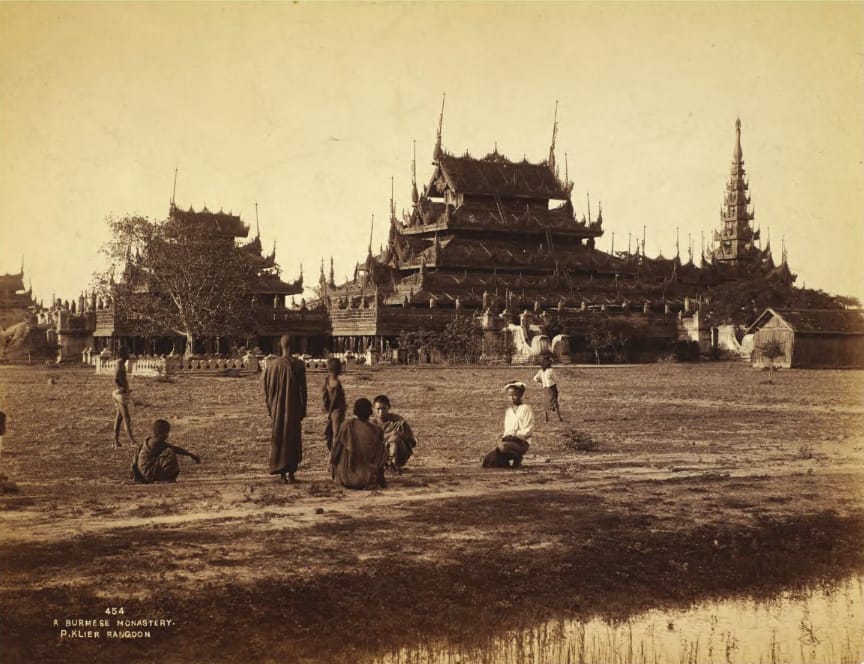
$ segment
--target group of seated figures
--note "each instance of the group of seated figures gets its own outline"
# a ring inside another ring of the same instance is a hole
[[[353,406],[353,418],[346,419],[347,403],[344,390],[339,377],[342,367],[340,359],[332,358],[328,361],[328,374],[322,390],[323,406],[328,415],[325,436],[330,456],[330,466],[332,477],[345,487],[355,489],[384,487],[386,483],[384,475],[385,469],[390,469],[398,474],[410,458],[417,444],[414,434],[406,420],[390,410],[392,404],[386,395],[377,395],[372,402],[366,398],[357,399]]]
[[[398,474],[413,454],[417,441],[407,421],[392,411],[390,399],[385,395],[377,395],[372,402],[365,398],[356,399],[353,406],[354,417],[346,420],[347,402],[339,376],[342,368],[340,360],[333,358],[327,361],[329,372],[324,384],[322,393],[324,410],[328,413],[325,437],[330,455],[330,468],[332,477],[345,487],[354,489],[383,488],[386,484],[384,473],[387,468]],[[534,413],[531,406],[522,401],[527,386],[521,381],[510,381],[503,388],[511,405],[505,410],[503,433],[497,446],[484,457],[482,465],[488,468],[519,468],[529,448],[534,428]],[[541,368],[534,377],[544,388],[544,411],[547,422],[551,411],[562,419],[559,407],[557,380],[552,367],[551,357],[543,357]]]

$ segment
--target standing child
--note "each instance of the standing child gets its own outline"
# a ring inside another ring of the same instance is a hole
[[[166,420],[156,419],[153,425],[153,436],[147,438],[137,451],[132,468],[133,479],[137,482],[143,483],[164,482],[175,482],[180,470],[177,454],[187,456],[197,463],[201,462],[200,457],[178,446],[173,445],[167,442],[170,429],[170,425]]]
[[[114,376],[115,387],[112,397],[116,407],[116,413],[114,421],[114,439],[113,448],[121,447],[119,439],[121,425],[125,425],[126,432],[133,445],[137,445],[132,429],[130,406],[132,402],[126,367],[126,362],[129,353],[124,349],[119,350]]]
[[[339,358],[330,358],[327,362],[328,374],[323,387],[323,403],[324,409],[327,413],[327,424],[325,430],[325,438],[328,451],[332,451],[333,442],[345,418],[347,407],[345,393],[339,377],[342,367]]]
[[[541,368],[532,379],[536,382],[541,383],[544,390],[544,410],[545,422],[549,420],[549,411],[554,411],[557,415],[560,421],[564,421],[560,413],[559,400],[559,396],[557,384],[557,378],[552,368],[552,363],[551,359],[548,355],[544,355],[541,360]]]

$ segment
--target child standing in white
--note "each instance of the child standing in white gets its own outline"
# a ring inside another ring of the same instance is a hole
[[[552,362],[550,356],[543,356],[541,363],[541,369],[534,375],[533,381],[541,383],[544,391],[544,410],[545,420],[549,421],[549,411],[554,411],[557,415],[560,421],[564,421],[560,414],[559,401],[559,396],[557,384],[557,378],[552,368]]]

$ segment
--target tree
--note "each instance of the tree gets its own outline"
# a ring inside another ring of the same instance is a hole
[[[116,325],[130,333],[143,336],[183,335],[187,342],[187,353],[192,351],[194,338],[250,334],[254,330],[253,291],[257,274],[247,255],[236,245],[233,236],[220,235],[205,227],[172,219],[156,223],[141,217],[126,217],[119,219],[108,218],[111,240],[102,247],[110,262],[109,271],[96,276],[103,295],[113,300]],[[116,283],[113,276],[119,271],[122,277]]]
[[[434,342],[436,347],[446,355],[449,361],[457,361],[461,360],[468,363],[476,362],[480,354],[480,340],[483,333],[476,327],[472,316],[457,313],[447,324],[443,331],[436,335]]]
[[[785,356],[785,344],[777,338],[771,338],[756,347],[767,362],[769,371],[769,384],[773,383],[773,375],[774,363],[777,358]]]
[[[418,358],[417,354],[419,349],[431,350],[435,345],[434,333],[421,327],[416,330],[401,330],[397,341],[399,352],[406,363],[410,363]]]
[[[611,355],[613,361],[620,362],[625,361],[625,349],[629,343],[630,339],[626,322],[612,321],[606,316],[592,318],[584,333],[587,344],[594,354],[596,363],[600,365],[602,354]]]

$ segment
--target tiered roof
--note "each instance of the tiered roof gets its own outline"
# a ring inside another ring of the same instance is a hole
[[[176,206],[172,200],[169,211],[170,218],[194,227],[202,232],[208,232],[212,234],[236,238],[247,237],[249,232],[249,226],[243,223],[239,215],[235,215],[221,211],[213,212],[207,209],[206,205],[197,212],[191,205],[188,210],[183,210]]]
[[[726,184],[723,206],[721,210],[721,230],[714,235],[717,246],[712,253],[712,260],[726,261],[761,260],[761,251],[755,247],[754,243],[759,237],[759,231],[754,231],[750,223],[754,218],[754,213],[750,207],[751,201],[741,145],[741,122],[739,117],[736,121],[736,137],[729,178]]]
[[[496,151],[481,159],[476,159],[467,155],[459,157],[444,153],[439,158],[436,170],[432,177],[432,192],[442,195],[446,186],[453,191],[469,195],[495,196],[503,198],[548,199],[564,200],[569,198],[569,192],[565,184],[559,180],[546,162],[535,164],[524,160],[520,162],[513,162]]]
[[[275,243],[270,254],[264,255],[260,234],[260,229],[256,229],[256,236],[239,247],[258,273],[258,280],[254,291],[256,295],[266,294],[293,295],[302,293],[303,288],[302,268],[299,278],[293,282],[283,282],[280,277],[280,269],[276,261],[276,252]],[[212,213],[206,206],[198,212],[191,205],[188,210],[182,210],[172,202],[169,211],[171,219],[194,227],[200,231],[227,238],[237,239],[248,237],[250,227],[242,221],[241,216],[221,211]]]
[[[491,298],[499,304],[514,295],[523,305],[537,301],[546,306],[560,302],[572,304],[584,301],[606,304],[702,295],[713,286],[740,279],[763,280],[788,284],[795,280],[785,261],[776,267],[768,246],[764,251],[753,245],[760,235],[749,225],[753,218],[741,146],[739,120],[736,124],[736,142],[721,215],[724,226],[718,237],[721,246],[704,258],[699,268],[690,259],[683,264],[679,256],[650,258],[643,251],[606,253],[595,248],[595,240],[603,234],[601,209],[595,218],[576,219],[571,199],[573,185],[568,176],[559,178],[555,157],[556,124],[548,158],[542,162],[511,161],[496,150],[481,158],[449,154],[441,145],[440,127],[433,155],[434,172],[422,192],[417,192],[416,175],[412,178],[412,209],[399,220],[391,198],[391,226],[387,246],[376,256],[370,249],[365,261],[356,265],[354,278],[341,285],[334,284],[332,262],[328,279],[322,265],[318,292],[334,306],[367,308],[376,305],[428,307],[456,303],[476,309]]]
[[[25,290],[23,270],[15,274],[8,274],[0,275],[0,296],[10,296]]]

